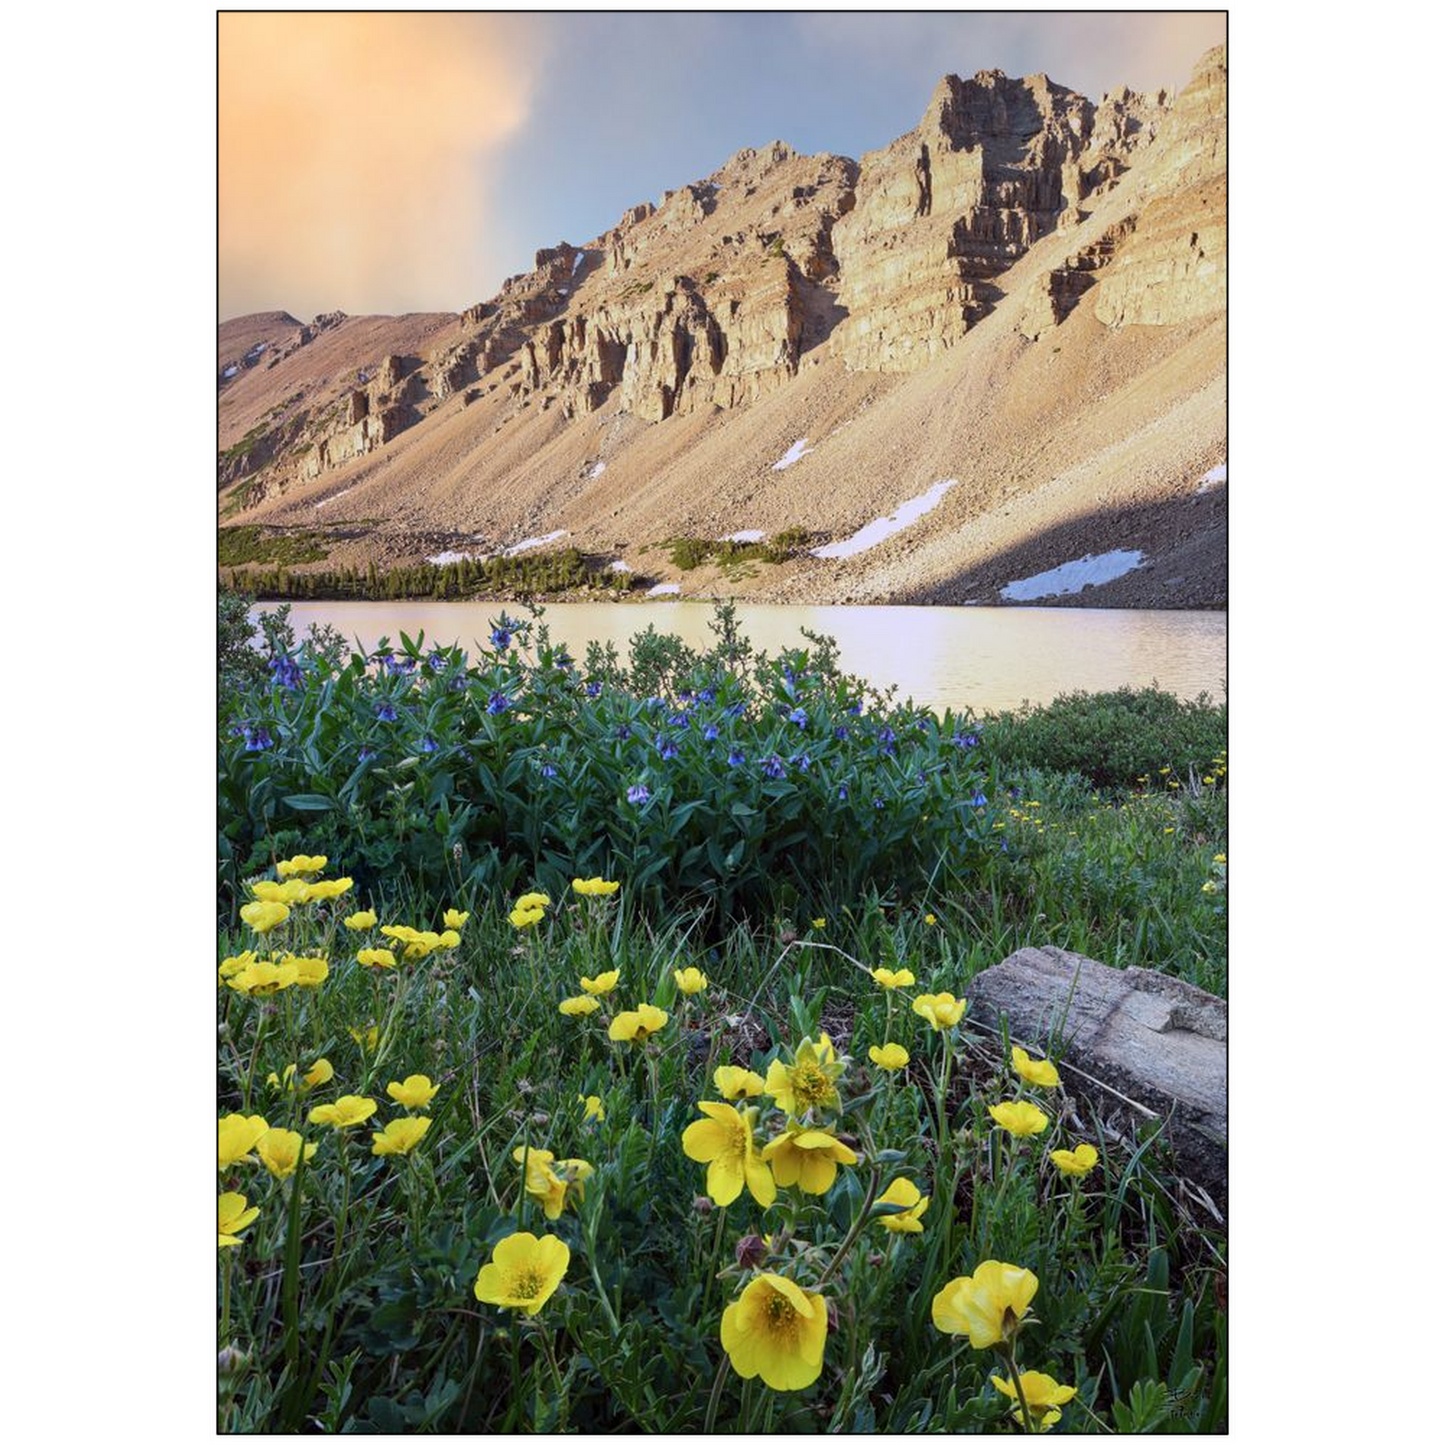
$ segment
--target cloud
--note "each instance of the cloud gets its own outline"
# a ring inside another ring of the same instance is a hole
[[[230,13],[219,18],[219,248],[221,317],[284,307],[306,317],[328,308],[362,312],[460,308],[488,294],[499,278],[487,244],[486,178],[500,146],[526,121],[541,51],[524,18],[501,15],[361,13]]]

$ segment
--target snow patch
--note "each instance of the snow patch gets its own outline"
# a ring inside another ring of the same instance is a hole
[[[571,273],[575,276],[577,272],[581,267],[586,257],[586,251],[579,251],[575,257]]]
[[[728,534],[720,539],[722,542],[753,543],[763,541],[764,531],[757,529],[745,529]]]
[[[670,596],[680,595],[681,587],[679,583],[659,583],[648,589],[646,595],[651,597]]]
[[[349,486],[318,501],[314,504],[315,509],[319,509],[337,500],[355,490],[355,486]]]
[[[595,479],[600,477],[606,472],[607,464],[605,461],[599,460],[588,472],[589,479]]]
[[[1011,582],[1001,589],[1001,597],[1011,601],[1025,601],[1080,592],[1086,585],[1101,585],[1122,576],[1138,567],[1145,558],[1141,550],[1117,549],[1097,556],[1091,554],[1022,580]]]
[[[848,538],[813,550],[811,555],[825,559],[831,559],[851,557],[874,547],[906,528],[935,508],[949,489],[956,485],[957,479],[946,479],[938,482],[921,496],[907,500],[891,515],[876,519]]]
[[[808,438],[802,437],[793,443],[781,459],[774,463],[772,469],[779,471],[786,469],[807,455],[816,450],[816,448],[807,446]]]
[[[608,563],[608,570],[615,573],[626,574],[632,573],[634,569],[622,559],[615,559]]]
[[[222,377],[228,379],[236,374],[239,368],[234,363],[224,368],[222,372]]]
[[[445,551],[429,556],[426,560],[434,565],[443,566],[455,563],[473,560],[485,560],[486,554],[461,551]]]
[[[557,288],[560,295],[567,295],[569,291],[569,287],[564,285]]]
[[[542,536],[528,538],[505,549],[503,555],[509,557],[543,546],[567,536],[566,530],[557,530]]]
[[[1204,474],[1197,485],[1196,494],[1202,494],[1227,481],[1227,464],[1220,464]]]

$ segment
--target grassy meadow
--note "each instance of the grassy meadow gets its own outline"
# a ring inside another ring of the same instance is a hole
[[[1021,946],[1054,943],[1116,965],[1143,964],[1225,992],[1226,770],[1224,709],[1131,692],[984,720],[915,710],[842,674],[826,637],[775,658],[756,654],[723,606],[705,653],[648,629],[625,657],[600,648],[577,660],[549,643],[544,614],[497,620],[488,648],[470,658],[409,639],[364,658],[324,631],[298,643],[281,615],[255,647],[240,599],[222,599],[218,861],[219,1415],[221,1431],[1216,1432],[1227,1425],[1224,1226],[1207,1201],[1175,1179],[1165,1141],[1096,1116],[1039,1039],[1024,1047],[974,1023],[962,1004],[971,977]]]

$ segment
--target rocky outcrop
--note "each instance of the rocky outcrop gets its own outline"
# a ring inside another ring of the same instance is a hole
[[[1014,80],[995,70],[940,81],[917,128],[859,162],[833,155],[803,156],[782,142],[741,150],[710,175],[627,210],[612,229],[581,248],[565,242],[536,252],[533,267],[417,344],[395,341],[325,372],[298,401],[237,424],[218,468],[223,486],[266,469],[267,485],[282,490],[293,474],[309,479],[366,454],[468,396],[498,392],[519,410],[533,398],[573,419],[609,406],[651,424],[699,411],[743,407],[788,384],[806,362],[837,361],[853,371],[905,372],[922,368],[961,340],[1010,288],[1006,274],[1045,236],[1083,226],[1124,177],[1131,177],[1130,213],[1030,282],[1016,326],[1036,340],[1089,297],[1095,317],[1110,327],[1188,321],[1222,308],[1224,285],[1224,53],[1207,55],[1180,97],[1118,89],[1096,104],[1040,74]],[[277,365],[333,328],[362,324],[332,312],[303,325],[283,313],[269,313],[227,342],[217,377],[224,397],[247,369]]]
[[[990,280],[1012,265],[1042,235],[1052,230],[1065,210],[1078,208],[1082,183],[1078,162],[1090,137],[1093,108],[1086,99],[1038,75],[1015,81],[996,71],[983,71],[968,82],[949,75],[940,83],[918,129],[862,160],[855,208],[833,228],[833,245],[842,270],[839,301],[849,314],[833,336],[833,350],[853,369],[912,370],[957,341],[991,306]]]
[[[1025,948],[976,975],[969,986],[970,1018],[997,1028],[1006,1020],[1009,1038],[1060,1061],[1067,1091],[1087,1096],[1105,1113],[1121,1113],[1134,1127],[1151,1127],[1162,1122],[1182,1171],[1201,1184],[1222,1207],[1227,1201],[1227,1006],[1222,999],[1174,978],[1134,966],[1120,970],[1056,947]]]
[[[1141,208],[1135,231],[1098,287],[1094,313],[1104,325],[1171,325],[1224,311],[1226,291],[1226,164],[1224,119],[1227,65],[1223,49],[1207,53],[1159,128],[1157,143],[1161,164],[1152,178],[1155,195]]]

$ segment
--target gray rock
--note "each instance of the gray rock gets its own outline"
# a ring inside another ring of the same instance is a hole
[[[1227,1003],[1219,998],[1185,982],[1142,968],[1118,969],[1052,946],[1023,949],[976,976],[969,987],[970,1019],[998,1028],[1006,1015],[1009,1037],[1037,1053],[1047,1052],[1061,1065],[1065,1086],[1107,1107],[1127,1106],[1139,1122],[1161,1117],[1181,1171],[1199,1184],[1222,1209],[1227,1203]]]

